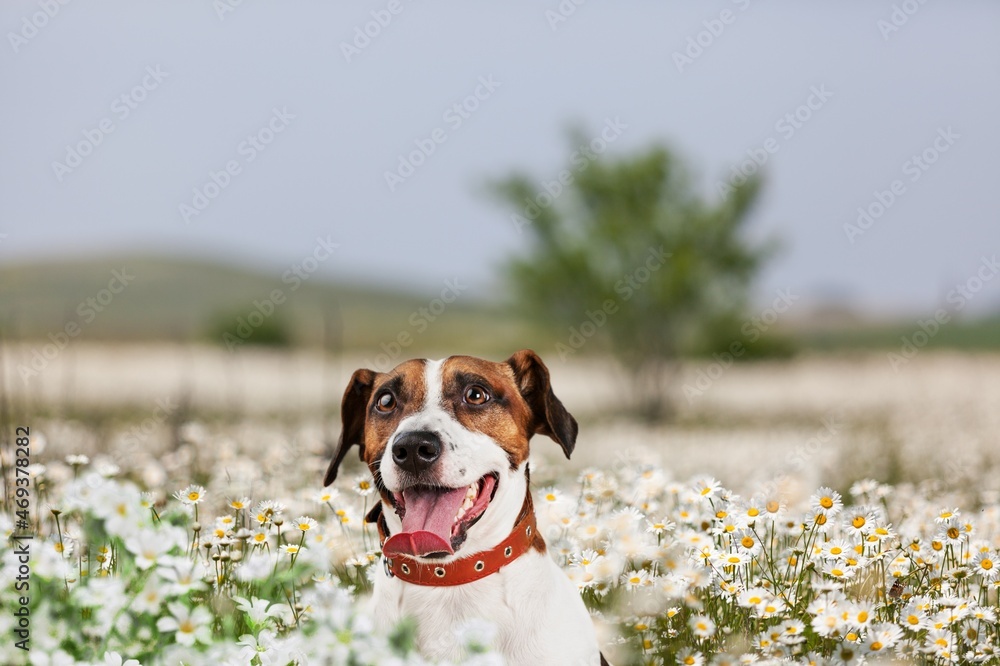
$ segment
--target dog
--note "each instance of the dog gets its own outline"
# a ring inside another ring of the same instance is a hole
[[[365,520],[378,526],[383,558],[375,576],[372,610],[378,628],[389,630],[406,616],[416,620],[418,649],[426,658],[457,660],[464,657],[456,629],[469,620],[485,620],[496,626],[495,648],[509,665],[596,666],[607,663],[601,654],[593,623],[576,587],[550,557],[535,522],[528,472],[529,440],[537,433],[553,439],[569,459],[578,433],[577,423],[552,391],[548,369],[532,350],[521,350],[502,363],[466,356],[452,356],[443,360],[412,359],[385,373],[365,369],[355,370],[342,399],[342,436],[323,483],[331,485],[348,450],[357,444],[361,459],[368,465],[381,498]]]

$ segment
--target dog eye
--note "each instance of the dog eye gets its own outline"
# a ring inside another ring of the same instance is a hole
[[[490,397],[489,393],[483,387],[476,385],[472,385],[466,389],[464,397],[465,402],[472,405],[481,405],[489,401]]]
[[[392,411],[395,408],[396,404],[395,398],[391,392],[385,391],[377,399],[375,404],[377,411],[385,413]]]

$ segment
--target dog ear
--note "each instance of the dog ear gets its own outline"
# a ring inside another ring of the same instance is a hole
[[[364,452],[364,426],[366,418],[367,404],[371,395],[375,374],[374,370],[360,369],[355,371],[344,394],[341,405],[342,430],[337,451],[326,472],[324,480],[324,486],[330,485],[336,478],[340,465],[348,450],[352,445],[356,444],[360,447],[359,455],[363,460]]]
[[[542,434],[551,438],[561,446],[568,459],[574,448],[578,430],[577,422],[554,394],[551,388],[548,369],[535,352],[531,350],[521,350],[512,355],[506,362],[513,370],[516,382],[521,394],[532,410],[533,423],[531,427],[531,434]]]

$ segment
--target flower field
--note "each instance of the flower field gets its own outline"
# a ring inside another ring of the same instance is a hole
[[[821,487],[802,505],[787,506],[779,495],[736,496],[710,477],[673,481],[654,458],[583,471],[576,479],[535,481],[536,507],[548,544],[595,614],[613,663],[880,663],[896,659],[921,663],[997,663],[1000,513],[996,506],[956,508],[948,496],[931,497],[914,486],[891,487],[871,481],[857,481],[846,496]],[[138,471],[100,458],[70,457],[31,466],[32,489],[37,500],[32,513],[32,644],[28,655],[32,664],[419,664],[410,627],[403,625],[389,638],[374,635],[362,601],[378,562],[375,534],[361,519],[375,497],[365,474],[331,489],[311,488],[280,497],[231,494],[225,472],[168,492],[137,486]],[[487,647],[491,629],[485,622],[463,627],[471,665],[500,663]],[[6,538],[1,552],[5,607],[18,564]],[[21,663],[26,655],[6,639],[0,648],[1,663]],[[12,616],[0,613],[2,634],[12,635]],[[14,528],[6,510],[0,529],[8,537]]]
[[[538,519],[549,547],[592,611],[611,664],[840,663],[999,663],[1000,503],[995,478],[999,359],[926,355],[898,376],[877,356],[849,362],[823,358],[735,367],[693,403],[682,402],[678,423],[656,427],[593,415],[615,403],[615,389],[601,364],[552,364],[556,390],[581,422],[581,437],[570,462],[542,436],[533,445],[531,477]],[[353,459],[330,489],[320,487],[337,418],[320,419],[307,398],[344,385],[357,360],[344,360],[323,379],[313,357],[244,356],[240,373],[203,350],[190,366],[219,370],[182,381],[170,372],[185,365],[162,350],[124,349],[111,361],[110,350],[80,348],[74,377],[57,365],[32,392],[13,396],[13,415],[38,413],[31,421],[30,508],[30,651],[16,647],[18,541],[0,541],[0,664],[421,664],[411,626],[403,624],[390,636],[375,635],[365,602],[378,561],[376,534],[361,518],[376,498],[366,470]],[[0,535],[16,532],[14,446],[2,445],[4,501],[0,509]],[[492,627],[476,621],[461,629],[470,664],[500,664],[488,647]],[[189,386],[191,410],[170,386]]]

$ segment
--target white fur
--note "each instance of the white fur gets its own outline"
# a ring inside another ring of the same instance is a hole
[[[457,660],[462,658],[457,631],[464,622],[483,619],[497,626],[496,646],[508,665],[593,666],[599,664],[599,649],[592,621],[574,585],[548,555],[531,550],[493,575],[464,585],[447,587],[419,586],[386,576],[383,566],[378,568],[372,601],[374,614],[381,627],[389,629],[405,616],[417,619],[419,649],[427,658]],[[512,472],[505,451],[485,433],[468,430],[443,410],[441,394],[441,361],[427,361],[425,376],[427,401],[421,410],[403,420],[391,438],[381,461],[381,476],[389,491],[398,491],[400,482],[391,455],[392,442],[399,433],[416,430],[432,430],[442,439],[443,450],[439,464],[440,482],[450,487],[463,487],[492,472],[499,476],[496,495],[478,522],[469,528],[467,539],[455,555],[433,561],[445,562],[492,548],[508,536],[522,506],[526,492],[526,462]],[[390,533],[401,531],[401,521],[390,507],[383,507]]]

